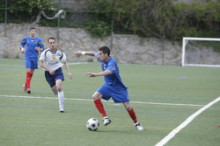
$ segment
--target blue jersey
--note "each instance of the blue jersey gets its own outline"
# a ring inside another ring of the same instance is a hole
[[[123,83],[119,73],[119,69],[116,61],[111,56],[107,62],[99,61],[101,64],[102,71],[108,70],[111,71],[111,74],[104,76],[105,83],[98,89],[97,88],[97,92],[101,93],[103,99],[108,100],[112,97],[115,103],[121,103],[128,102],[131,100],[127,97],[129,96],[127,90],[127,88]],[[95,56],[98,56],[98,53],[94,53]]]
[[[21,47],[24,48],[25,48],[26,45],[25,57],[38,57],[38,52],[35,48],[35,47],[39,47],[43,49],[44,51],[44,46],[41,38],[37,36],[38,37],[32,38],[29,36],[25,36],[27,37],[24,37],[20,44]]]
[[[114,58],[110,57],[108,61],[106,62],[100,61],[99,59],[99,61],[101,64],[102,71],[108,70],[112,72],[110,75],[108,75],[104,76],[105,84],[118,88],[127,88],[123,83],[119,73],[119,69],[117,63]],[[98,53],[95,53],[95,56],[98,56]]]

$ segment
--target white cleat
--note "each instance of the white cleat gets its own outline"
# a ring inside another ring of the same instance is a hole
[[[144,129],[144,128],[141,124],[137,122],[137,123],[134,124],[134,125],[138,130],[139,131],[145,130]]]
[[[61,105],[58,107],[60,108],[60,112],[63,113],[64,111],[64,107],[65,106]]]
[[[111,123],[111,121],[108,117],[104,117],[103,120],[103,125],[106,126]]]

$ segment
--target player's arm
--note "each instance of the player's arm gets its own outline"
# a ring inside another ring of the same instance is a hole
[[[86,74],[90,77],[104,76],[109,75],[113,72],[109,70],[106,70],[98,73],[92,73],[90,72]]]
[[[43,60],[40,60],[39,66],[47,71],[52,75],[56,74],[55,73],[55,71],[54,70],[50,70],[45,64]]]
[[[20,44],[20,52],[23,53],[25,52],[25,49],[24,49],[27,41],[26,41],[25,37],[24,40],[23,38]]]
[[[71,78],[69,79],[72,79],[72,73],[70,71],[69,66],[66,60],[67,60],[67,58],[65,54],[66,53],[62,53],[61,51],[62,56],[61,54],[60,60],[64,65],[67,71],[67,75]]]
[[[64,65],[67,71],[67,74],[70,78],[71,80],[73,78],[72,73],[70,71],[69,66],[67,62],[63,62]]]
[[[44,50],[44,45],[41,39],[40,39],[38,43],[38,46],[34,48],[38,51],[41,52]]]
[[[55,72],[54,70],[50,70],[45,63],[45,51],[41,53],[39,60],[40,61],[39,66],[47,71],[50,71],[48,72],[52,75],[56,73]]]
[[[91,56],[95,56],[94,53],[96,52],[90,51],[82,51],[80,50],[78,51],[74,54],[78,57],[85,55]]]

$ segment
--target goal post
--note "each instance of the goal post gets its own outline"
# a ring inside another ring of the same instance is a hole
[[[220,42],[220,38],[209,38],[191,37],[183,37],[182,42],[182,56],[181,65],[184,66],[189,66],[208,67],[220,67]],[[213,51],[214,49],[215,48],[219,48],[219,50],[217,51]]]

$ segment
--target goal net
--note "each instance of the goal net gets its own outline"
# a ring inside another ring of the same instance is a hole
[[[183,37],[182,44],[182,66],[192,66],[211,67],[220,67],[220,38],[205,38],[187,37]]]

